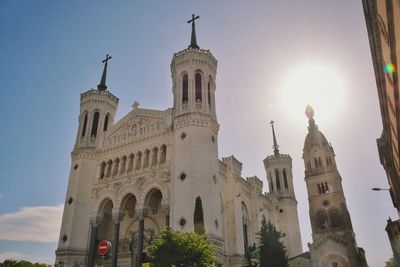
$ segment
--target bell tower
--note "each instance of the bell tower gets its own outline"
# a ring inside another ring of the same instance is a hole
[[[102,143],[105,131],[113,124],[114,118],[118,105],[119,99],[107,90],[106,81],[108,62],[112,57],[107,54],[105,59],[101,62],[105,63],[100,83],[97,87],[97,90],[93,89],[90,90],[81,94],[80,107],[79,123],[76,141],[75,145],[75,149],[82,148],[98,148]]]
[[[333,148],[324,135],[318,128],[314,120],[314,111],[311,106],[307,106],[306,111],[306,115],[309,123],[307,137],[306,135],[303,151],[303,158],[305,166],[305,179],[307,187],[309,203],[309,212],[312,230],[312,235],[313,243],[309,244],[312,266],[367,266],[364,250],[358,247],[356,241],[349,212],[347,207],[342,185],[342,179],[338,171],[335,160],[335,154]]]
[[[91,89],[81,94],[80,107],[79,123],[75,145],[71,155],[71,166],[65,202],[58,246],[56,253],[56,265],[68,267],[71,266],[84,266],[87,253],[88,236],[90,220],[91,196],[92,184],[98,175],[99,165],[94,156],[96,149],[102,146],[104,134],[113,123],[119,100],[107,90],[106,81],[108,62],[111,58],[107,55],[105,61],[103,59],[104,67],[100,83],[96,89]]]
[[[284,244],[287,249],[289,258],[296,256],[302,253],[302,247],[299,222],[297,210],[297,202],[294,191],[292,169],[292,160],[289,155],[280,153],[275,132],[274,121],[271,121],[270,125],[271,125],[273,137],[273,148],[274,154],[264,159],[264,164],[267,175],[267,178],[270,192],[276,200],[275,215],[277,225],[277,229],[285,234],[283,241]]]
[[[173,229],[184,231],[194,231],[198,233],[206,233],[211,241],[218,248],[223,249],[219,171],[218,146],[218,132],[219,126],[215,112],[215,84],[217,65],[217,61],[209,50],[201,49],[197,43],[195,28],[195,22],[199,17],[192,14],[192,19],[188,21],[192,26],[191,42],[188,48],[174,54],[171,64],[171,74],[173,86],[174,103],[173,110],[173,147],[171,179],[171,211],[170,224]]]
[[[188,21],[192,26],[191,42],[188,48],[174,54],[171,64],[171,74],[173,85],[174,105],[175,117],[185,114],[191,114],[195,113],[209,116],[211,118],[216,121],[215,102],[215,85],[217,66],[217,61],[209,50],[200,49],[197,42],[195,27],[195,21],[199,16],[192,15],[192,19]]]

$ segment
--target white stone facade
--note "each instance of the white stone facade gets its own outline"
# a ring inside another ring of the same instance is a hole
[[[220,266],[242,266],[245,247],[257,242],[257,236],[263,216],[276,225],[277,229],[285,233],[284,242],[288,249],[289,258],[302,253],[302,249],[297,210],[297,203],[294,192],[290,156],[280,154],[267,157],[264,161],[270,188],[270,193],[263,193],[263,182],[257,177],[243,178],[241,174],[242,164],[234,156],[218,159],[218,134],[219,126],[216,115],[215,100],[217,61],[209,50],[189,48],[174,54],[171,65],[174,101],[173,107],[165,110],[155,110],[140,108],[136,102],[131,111],[120,120],[113,123],[119,99],[106,90],[89,90],[81,95],[81,106],[76,144],[72,153],[72,161],[58,248],[56,252],[56,266],[88,266],[90,261],[89,246],[101,240],[108,240],[113,243],[118,236],[118,266],[129,266],[136,261],[140,224],[143,223],[143,247],[145,252],[148,244],[165,225],[179,231],[194,231],[207,234],[211,243],[217,247]],[[95,255],[93,259],[95,265],[111,266],[111,258],[104,259]],[[276,179],[280,180],[278,189]]]

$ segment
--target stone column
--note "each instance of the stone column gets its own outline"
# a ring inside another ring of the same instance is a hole
[[[96,250],[97,232],[98,226],[101,222],[102,217],[97,216],[96,217],[92,217],[90,220],[91,230],[90,235],[90,239],[88,255],[87,267],[93,267],[94,265],[95,254]]]
[[[170,225],[170,209],[169,204],[165,204],[167,205],[163,205],[163,212],[165,216],[165,223],[166,227],[168,227],[169,229]]]
[[[142,265],[143,251],[143,247],[144,229],[144,221],[147,211],[148,210],[144,208],[142,209],[137,211],[139,219],[139,227],[138,238],[137,257],[137,266],[141,266]]]
[[[113,213],[114,227],[114,237],[113,241],[112,252],[111,267],[117,267],[118,251],[119,239],[120,225],[121,221],[123,218],[123,213],[118,211],[119,212]]]

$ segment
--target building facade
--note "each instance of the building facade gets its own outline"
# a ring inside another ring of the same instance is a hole
[[[310,254],[311,266],[342,267],[352,266],[363,267],[367,266],[364,249],[358,247],[353,229],[349,212],[347,206],[342,185],[342,179],[336,166],[335,155],[333,148],[315,123],[314,118],[314,111],[309,105],[306,110],[306,114],[309,120],[308,133],[305,139],[303,151],[303,157],[305,169],[305,180],[307,187],[309,206],[309,212],[312,231],[312,243],[308,245]]]
[[[136,101],[133,109],[120,120],[114,121],[119,99],[108,90],[106,84],[107,64],[110,57],[106,57],[102,78],[98,87],[81,94],[79,122],[75,146],[71,154],[72,161],[62,223],[56,257],[56,266],[139,266],[148,245],[163,227],[169,227],[175,230],[207,234],[210,242],[216,247],[220,266],[243,266],[245,248],[258,241],[255,233],[259,231],[263,217],[272,222],[285,236],[283,241],[290,258],[302,253],[302,247],[296,201],[293,184],[292,163],[289,155],[280,154],[274,133],[274,155],[268,156],[264,161],[270,192],[263,193],[263,182],[256,176],[243,178],[241,173],[242,165],[234,156],[218,159],[218,133],[219,127],[216,111],[216,83],[217,61],[209,50],[202,49],[197,45],[193,15],[191,43],[188,48],[174,54],[171,63],[173,106],[165,110],[142,109]],[[100,257],[97,252],[98,242],[107,239],[112,245],[111,257]]]
[[[399,136],[400,130],[399,68],[398,63],[398,57],[400,53],[400,0],[363,0],[363,5],[375,75],[381,113],[383,128],[381,136],[377,141],[380,161],[386,172],[390,194],[394,207],[400,212],[400,142]],[[391,234],[388,230],[388,234],[395,257],[400,261],[400,247],[392,245],[400,242],[400,236]],[[400,228],[400,220],[391,221],[391,219],[386,228],[391,229],[397,224],[396,228]]]

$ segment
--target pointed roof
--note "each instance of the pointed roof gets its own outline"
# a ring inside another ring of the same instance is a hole
[[[278,155],[280,154],[279,151],[279,144],[278,146],[277,141],[274,128],[274,121],[271,121],[270,124],[272,129],[273,137],[273,143],[274,155]]]
[[[107,70],[108,64],[108,59],[109,61],[112,57],[107,54],[105,59],[101,62],[104,63],[105,63],[100,83],[97,87],[99,91],[103,91],[107,90],[106,81]]]
[[[197,43],[195,27],[195,20],[200,18],[198,17],[200,16],[195,16],[195,14],[192,14],[192,19],[186,22],[191,23],[192,23],[191,40],[191,42],[188,48],[200,49]]]

